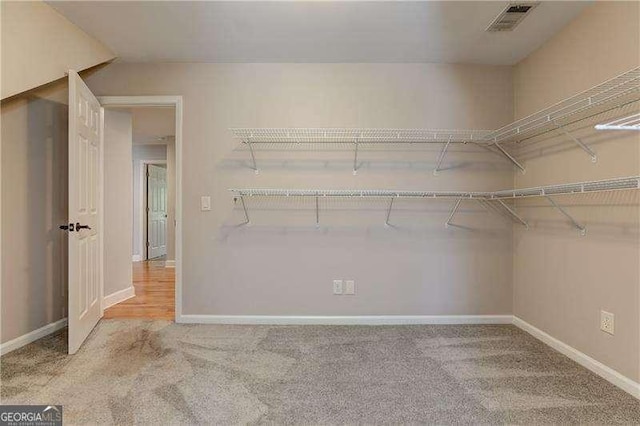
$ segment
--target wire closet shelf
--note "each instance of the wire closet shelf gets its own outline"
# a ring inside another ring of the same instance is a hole
[[[458,143],[483,142],[491,132],[487,130],[454,130],[420,129],[348,128],[232,128],[231,131],[236,139],[240,139],[246,143],[273,144],[303,144],[307,143],[324,144],[343,144],[347,143],[372,144],[384,144],[443,143],[447,142]]]
[[[640,189],[640,176],[565,184],[489,192],[452,191],[407,191],[372,189],[368,190],[336,189],[325,190],[319,189],[229,189],[235,196],[246,197],[331,197],[342,198],[364,197],[375,198],[458,198],[481,199],[487,200],[574,194],[636,189]]]
[[[597,161],[596,153],[582,141],[571,134],[566,128],[569,124],[640,101],[640,66],[580,93],[563,100],[549,107],[495,130],[423,129],[357,128],[231,128],[234,137],[249,147],[253,169],[258,173],[253,145],[258,144],[296,145],[301,144],[350,144],[355,147],[353,167],[353,173],[356,174],[358,169],[358,147],[362,145],[383,144],[444,144],[438,157],[433,173],[437,175],[450,144],[471,143],[487,148],[503,155],[524,173],[525,167],[501,145],[513,142],[520,142],[553,131],[559,131],[574,142],[590,156],[593,162]],[[628,128],[640,129],[640,114],[595,128],[610,129]]]
[[[230,189],[236,200],[240,199],[245,218],[244,224],[249,224],[250,220],[247,205],[244,199],[254,197],[304,197],[315,200],[316,227],[320,227],[320,199],[325,197],[342,198],[369,198],[382,199],[387,198],[389,202],[386,215],[385,225],[390,226],[390,217],[395,200],[400,198],[409,199],[457,199],[445,223],[446,228],[452,226],[452,221],[458,210],[463,200],[475,200],[487,210],[502,215],[506,214],[514,222],[529,228],[528,222],[515,211],[514,207],[507,204],[502,200],[530,197],[544,197],[557,210],[570,221],[573,226],[579,230],[581,236],[586,236],[586,227],[575,219],[561,206],[551,196],[640,189],[640,176],[630,177],[528,188],[488,192],[444,191],[409,191],[387,190],[352,190],[291,189]]]
[[[558,127],[565,126],[572,117],[578,120],[594,114],[611,110],[640,100],[640,66],[566,99],[549,107],[495,130],[390,129],[384,128],[231,128],[234,137],[248,143],[386,143],[466,143],[470,142],[492,144],[530,138]],[[639,119],[639,114],[628,118]]]
[[[488,134],[487,139],[493,143],[520,141],[531,138],[562,127],[573,122],[577,121],[636,102],[640,99],[640,67],[637,67],[580,93],[565,99],[551,106],[500,128]]]

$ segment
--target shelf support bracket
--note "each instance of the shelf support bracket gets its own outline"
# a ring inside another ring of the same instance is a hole
[[[500,203],[502,207],[508,211],[510,215],[527,229],[529,229],[529,226],[527,222],[510,207],[500,199],[496,200]]]
[[[440,167],[443,160],[447,151],[452,139],[453,135],[450,135],[449,138],[443,147],[439,155],[435,169],[433,171],[434,176],[437,176],[439,171],[440,171]]]
[[[245,222],[240,225],[246,225],[250,223],[250,221],[244,198],[245,197],[241,195],[240,198],[241,204],[244,212],[245,218]]]
[[[385,223],[386,226],[390,226],[389,219],[390,221],[390,216],[394,200],[394,197],[391,197],[389,205],[387,212]]]
[[[257,167],[256,161],[254,153],[252,144],[249,138],[244,142],[248,145],[252,162],[252,169],[254,170],[255,174],[259,174],[259,170]]]
[[[445,223],[445,227],[447,228],[451,225],[451,221],[456,213],[458,209],[463,198],[461,197],[462,198],[458,198],[446,222]]]
[[[477,198],[478,203],[482,206],[484,210],[490,214],[494,214],[501,217],[501,218],[505,219],[505,216],[498,210],[499,208],[491,203],[487,200],[485,199]]]
[[[581,236],[585,236],[586,234],[586,227],[578,222],[565,210],[560,206],[549,196],[545,196],[545,197],[550,203],[550,204],[566,217],[566,218],[570,220],[574,227],[576,227],[579,231]]]
[[[354,157],[353,170],[353,174],[354,176],[357,175],[357,171],[358,167],[357,165],[358,155],[358,139],[356,139],[354,143],[355,145]]]
[[[557,130],[558,130],[570,139],[575,143],[590,156],[593,163],[597,163],[597,154],[583,142],[578,138],[572,135],[563,127],[556,124]]]
[[[525,173],[525,168],[510,154],[498,143],[494,141],[494,144],[511,162],[520,169],[523,174]]]
[[[316,219],[316,228],[318,228],[320,227],[319,216],[319,198],[317,194],[315,197]]]

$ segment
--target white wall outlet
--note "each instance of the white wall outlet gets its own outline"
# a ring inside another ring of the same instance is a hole
[[[336,295],[342,295],[343,293],[343,281],[341,280],[333,280],[333,294]]]
[[[600,310],[600,329],[603,331],[612,335],[614,335],[614,314],[603,310]]]
[[[210,196],[201,196],[201,211],[210,211],[211,209],[211,205]]]
[[[344,293],[344,294],[349,295],[355,295],[355,281],[353,280],[347,280],[343,283],[345,284]]]

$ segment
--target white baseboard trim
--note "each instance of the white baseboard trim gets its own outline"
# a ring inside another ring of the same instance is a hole
[[[67,326],[67,318],[65,318],[46,325],[40,328],[9,341],[1,345],[0,346],[0,356],[20,348],[39,339],[55,332]]]
[[[513,324],[554,349],[568,357],[579,364],[637,398],[640,399],[640,384],[625,376],[611,368],[568,345],[530,324],[515,316],[513,318]]]
[[[409,316],[399,315],[365,316],[285,316],[253,315],[182,315],[177,318],[177,323],[206,324],[252,324],[275,325],[303,325],[307,324],[326,325],[392,325],[415,324],[512,324],[512,315],[413,315]]]
[[[142,256],[140,255],[133,255],[132,257],[132,261],[134,262],[138,262],[142,261]]]
[[[165,268],[175,268],[175,260],[166,260],[165,263]]]
[[[104,297],[103,300],[103,309],[108,308],[116,304],[135,296],[135,291],[133,285],[131,287],[118,291]]]

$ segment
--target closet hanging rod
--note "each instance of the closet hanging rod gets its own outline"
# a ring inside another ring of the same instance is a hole
[[[633,130],[640,131],[640,113],[638,113],[606,123],[596,125],[594,129],[601,130]]]

